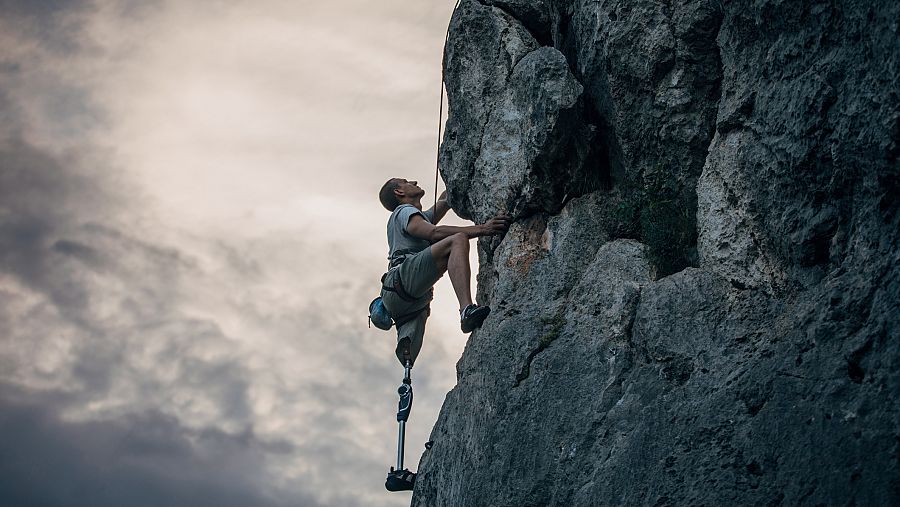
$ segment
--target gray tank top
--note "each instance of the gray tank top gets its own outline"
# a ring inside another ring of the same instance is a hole
[[[387,223],[387,236],[389,247],[388,259],[391,264],[403,257],[419,252],[430,246],[430,241],[414,237],[407,232],[407,226],[412,216],[418,214],[430,223],[433,223],[433,209],[421,211],[411,204],[402,204],[393,211]]]

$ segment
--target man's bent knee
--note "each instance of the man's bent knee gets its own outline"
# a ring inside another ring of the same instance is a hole
[[[458,233],[447,237],[432,245],[432,255],[438,270],[442,273],[446,271],[449,258],[452,252],[464,252],[468,256],[469,248],[469,240],[468,236],[462,233]]]
[[[433,256],[437,259],[445,258],[449,257],[451,251],[455,250],[468,249],[469,245],[469,239],[464,233],[458,233],[447,237],[432,245]]]
[[[452,248],[464,248],[469,249],[469,238],[466,234],[462,233],[458,233],[451,236],[452,244]]]

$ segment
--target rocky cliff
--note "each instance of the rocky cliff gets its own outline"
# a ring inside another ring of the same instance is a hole
[[[784,505],[888,505],[900,502],[900,260],[898,214],[900,183],[900,3],[894,1],[692,0],[462,0],[453,16],[444,61],[450,109],[441,155],[441,171],[456,213],[479,222],[502,210],[516,219],[505,238],[479,241],[479,301],[494,308],[484,327],[471,335],[458,367],[458,384],[447,396],[419,470],[413,506]]]

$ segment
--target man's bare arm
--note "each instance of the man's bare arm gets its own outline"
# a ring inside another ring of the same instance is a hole
[[[509,218],[504,215],[499,215],[493,218],[484,224],[478,225],[460,227],[458,226],[436,226],[429,223],[421,216],[417,214],[411,217],[407,226],[407,231],[413,236],[418,238],[425,239],[432,243],[434,243],[452,235],[460,233],[464,234],[470,238],[499,234],[507,230],[509,226]]]
[[[449,205],[446,199],[446,190],[440,196],[434,206],[433,206],[426,211],[426,213],[429,212],[433,213],[433,219],[432,224],[437,224],[446,214],[450,209]]]
[[[447,201],[447,192],[444,190],[432,208],[433,212],[433,224],[437,225],[450,209],[450,207]]]

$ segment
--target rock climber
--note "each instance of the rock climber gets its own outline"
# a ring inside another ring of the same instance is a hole
[[[437,225],[450,208],[444,191],[432,208],[422,212],[421,200],[425,192],[416,182],[401,178],[392,178],[384,184],[379,193],[380,202],[391,214],[387,224],[387,235],[389,247],[389,270],[382,279],[382,296],[384,305],[397,323],[398,340],[396,355],[402,364],[413,363],[421,348],[426,320],[430,312],[429,305],[433,297],[433,286],[447,271],[459,304],[462,333],[468,333],[479,327],[490,313],[490,307],[473,304],[470,287],[469,240],[476,237],[498,235],[509,229],[510,218],[500,213],[483,224],[462,227]]]

